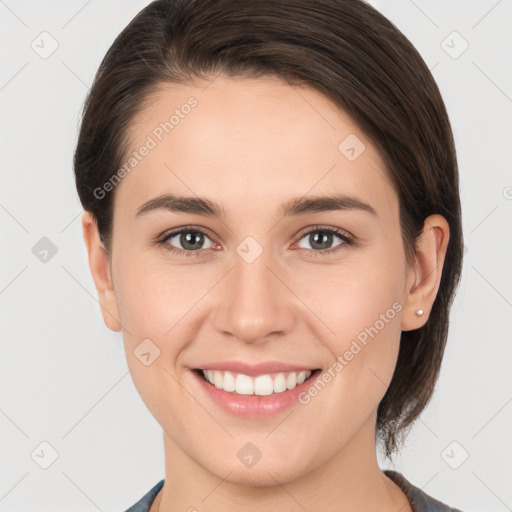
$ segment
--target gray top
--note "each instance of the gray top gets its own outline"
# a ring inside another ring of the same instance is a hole
[[[391,470],[384,470],[383,472],[400,487],[407,497],[414,512],[462,512],[458,509],[452,508],[445,504],[431,497],[405,479],[402,474]],[[145,495],[135,504],[129,508],[126,512],[149,512],[150,507],[164,483],[164,480],[161,480]]]
[[[433,498],[420,489],[411,484],[401,473],[390,470],[384,470],[383,472],[395,483],[399,486],[407,497],[411,505],[413,512],[461,512],[459,509],[453,508]]]

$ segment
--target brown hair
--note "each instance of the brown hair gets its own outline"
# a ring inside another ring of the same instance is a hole
[[[127,151],[129,126],[151,93],[164,83],[193,83],[195,78],[208,79],[221,72],[232,77],[275,76],[291,84],[307,85],[321,92],[349,115],[376,146],[382,156],[399,198],[401,232],[408,263],[413,264],[417,239],[427,216],[437,213],[445,217],[450,226],[450,237],[439,289],[429,319],[423,327],[402,333],[398,360],[390,386],[377,409],[377,439],[382,441],[387,458],[399,447],[401,438],[431,399],[440,368],[448,333],[450,307],[461,276],[463,245],[457,163],[453,137],[446,109],[433,77],[417,50],[397,28],[374,8],[360,0],[157,0],[145,7],[117,37],[102,61],[86,100],[74,161],[77,190],[84,209],[93,213],[104,246],[110,252],[115,189],[99,199],[94,192],[117,172]]]

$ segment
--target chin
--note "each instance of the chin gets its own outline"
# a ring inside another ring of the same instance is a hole
[[[302,473],[295,468],[289,467],[283,467],[277,468],[273,465],[269,464],[265,465],[261,462],[261,467],[245,468],[238,467],[231,472],[225,481],[238,485],[257,487],[273,487],[280,484],[284,485],[301,477]]]
[[[302,464],[290,457],[282,457],[280,454],[278,459],[263,455],[253,466],[246,466],[236,458],[233,464],[221,463],[226,461],[226,459],[219,460],[219,458],[213,461],[211,465],[205,461],[203,467],[219,478],[227,482],[238,485],[257,487],[273,487],[280,484],[286,484],[294,481],[300,478],[315,468],[311,467],[307,467],[306,461],[302,460]]]

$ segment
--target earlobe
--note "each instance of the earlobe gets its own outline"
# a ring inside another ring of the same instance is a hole
[[[82,217],[82,223],[83,237],[87,248],[89,265],[98,295],[102,316],[107,327],[113,331],[120,331],[121,327],[120,318],[111,274],[109,256],[100,239],[97,224],[91,212],[85,211]]]
[[[402,318],[402,331],[414,330],[421,327],[427,322],[440,285],[441,277],[449,240],[449,225],[445,218],[438,214],[430,215],[425,221],[422,232],[418,240],[414,268],[411,268],[408,275],[407,286]],[[423,310],[423,314],[416,313]]]

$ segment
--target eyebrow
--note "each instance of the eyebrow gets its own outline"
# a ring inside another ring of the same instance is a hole
[[[281,210],[283,216],[296,216],[319,212],[353,210],[366,212],[377,216],[376,210],[369,204],[356,197],[343,194],[324,196],[311,196],[292,199],[282,205]],[[222,206],[206,198],[179,196],[171,194],[165,194],[147,201],[137,209],[136,217],[154,211],[163,211],[194,214],[222,219],[226,217],[226,212]]]

